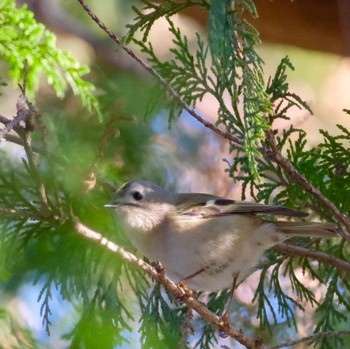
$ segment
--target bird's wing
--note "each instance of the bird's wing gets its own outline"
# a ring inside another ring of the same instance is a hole
[[[238,201],[227,199],[207,194],[178,194],[178,200],[177,204],[178,210],[178,215],[195,216],[203,218],[208,218],[218,216],[222,216],[238,214],[253,214],[278,215],[296,217],[304,217],[308,216],[308,213],[301,211],[295,210],[282,206],[260,204],[258,203]],[[196,197],[196,202],[192,202],[194,197]]]

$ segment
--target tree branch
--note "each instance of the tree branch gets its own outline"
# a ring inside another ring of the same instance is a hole
[[[333,336],[348,335],[350,334],[350,330],[345,330],[341,331],[331,331],[315,333],[315,334],[293,341],[280,344],[269,348],[270,349],[276,349],[293,346],[305,342],[310,342],[320,338],[323,337]]]
[[[19,145],[23,147],[24,147],[24,141],[19,137],[15,135],[9,134],[5,134],[3,137],[6,141]],[[43,149],[40,148],[34,145],[32,145],[32,151],[41,155],[47,156],[48,155],[44,153]]]
[[[310,258],[323,263],[331,265],[338,269],[346,272],[350,274],[350,263],[333,256],[327,254],[322,252],[309,250],[309,249],[302,247],[291,245],[284,243],[279,243],[274,246],[274,249],[285,254],[296,256],[305,257]]]
[[[23,209],[16,209],[0,206],[0,216],[8,215],[9,216],[13,216],[17,218],[23,219],[27,219],[45,221],[49,222],[54,225],[61,224],[65,221],[63,219],[57,215],[52,215],[48,216],[46,211],[42,212],[42,210],[38,209],[39,210],[35,211],[33,206],[33,210]]]
[[[15,216],[19,218],[28,219],[41,220],[44,218],[43,217],[39,211],[20,210],[3,207],[0,206],[0,215],[10,215]]]
[[[1,123],[5,125],[9,124],[11,121],[11,120],[1,115],[0,116],[0,123]]]
[[[252,349],[263,349],[263,341],[259,338],[254,340],[248,337],[241,331],[234,328],[229,324],[223,324],[222,319],[212,312],[202,303],[193,297],[186,295],[184,300],[184,294],[174,282],[166,276],[165,272],[159,272],[154,268],[128,251],[125,251],[123,248],[106,238],[101,234],[89,228],[77,220],[75,220],[74,225],[77,232],[87,238],[97,242],[111,251],[120,255],[126,261],[138,266],[152,278],[165,287],[169,293],[173,295],[175,299],[182,299],[186,303],[188,307],[196,311],[201,317],[215,328],[222,331],[239,342],[247,348]]]
[[[0,139],[7,135],[11,130],[15,130],[19,134],[22,128],[19,124],[23,121],[26,121],[30,116],[31,118],[31,111],[28,109],[18,109],[16,114],[12,120],[10,120],[2,116],[0,122],[4,124],[6,126],[5,129],[0,130]]]
[[[173,295],[175,299],[184,299],[184,294],[172,280],[168,278],[164,272],[160,272],[148,264],[131,253],[124,250],[123,248],[106,238],[101,234],[89,228],[77,220],[75,222],[75,228],[78,233],[91,240],[94,240],[114,253],[117,253],[126,261],[136,265],[149,275],[153,279],[165,287],[169,293]],[[252,339],[246,336],[242,331],[238,331],[229,324],[224,326],[222,319],[209,310],[204,304],[200,302],[192,296],[188,296],[183,300],[189,308],[195,310],[201,317],[215,328],[222,331],[239,342],[247,348],[254,349],[263,349],[263,342],[260,338]],[[311,251],[302,247],[279,243],[275,247],[278,251],[290,255],[310,258],[333,266],[350,274],[350,263],[344,261],[340,259],[321,252]],[[322,336],[331,335],[349,334],[350,331],[339,331],[335,332],[323,332],[288,343],[275,346],[269,349],[277,349],[286,346],[292,346],[302,342],[314,340]]]

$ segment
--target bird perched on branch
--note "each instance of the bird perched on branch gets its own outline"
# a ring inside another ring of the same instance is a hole
[[[337,227],[332,223],[269,221],[264,219],[259,215],[273,215],[295,217],[307,217],[308,213],[291,209],[286,207],[230,200],[209,194],[187,193],[173,193],[166,190],[149,181],[137,180],[124,184],[116,193],[112,202],[104,207],[113,208],[126,226],[131,243],[143,254],[149,259],[160,261],[166,268],[168,275],[178,282],[186,278],[188,287],[198,290],[211,291],[216,291],[230,286],[232,277],[239,273],[239,281],[243,280],[253,269],[258,262],[265,250],[282,241],[297,236],[323,238],[335,237]],[[188,279],[191,274],[196,275]]]
[[[161,262],[165,267],[168,275],[175,281],[195,290],[216,291],[232,286],[231,295],[238,284],[252,272],[266,250],[278,243],[296,236],[306,237],[327,238],[336,236],[336,226],[331,223],[269,221],[264,219],[262,215],[273,215],[305,218],[308,213],[280,206],[268,205],[230,200],[208,194],[194,193],[173,193],[149,181],[137,180],[125,184],[116,192],[113,201],[104,207],[113,208],[125,226],[131,243],[147,258]]]

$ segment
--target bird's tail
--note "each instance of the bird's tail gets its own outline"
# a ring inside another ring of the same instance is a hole
[[[290,222],[278,221],[274,222],[280,230],[287,235],[290,235],[290,237],[296,236],[305,237],[327,238],[336,237],[337,235],[337,227],[335,224],[326,222],[327,223],[309,222]]]

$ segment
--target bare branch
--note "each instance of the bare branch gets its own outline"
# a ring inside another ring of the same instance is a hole
[[[283,243],[278,243],[280,244],[275,245],[274,249],[280,252],[290,255],[310,258],[323,263],[331,265],[340,270],[350,273],[350,263],[333,256],[327,254],[322,252],[314,251],[310,250],[306,248],[287,244]]]
[[[280,344],[269,348],[270,349],[277,349],[281,348],[294,346],[301,343],[314,341],[322,337],[336,336],[345,335],[349,335],[350,331],[348,330],[344,330],[342,331],[331,331],[315,333],[315,334],[293,341]]]
[[[22,93],[17,102],[17,114],[13,121],[17,121],[16,122],[15,126],[19,126],[19,122],[24,121],[26,126],[15,129],[18,134],[23,140],[23,147],[26,153],[30,170],[31,170],[33,176],[37,183],[40,196],[41,199],[42,211],[43,214],[49,216],[51,211],[48,201],[45,187],[43,182],[40,177],[41,177],[40,172],[37,167],[37,158],[33,148],[32,142],[31,133],[34,129],[33,119],[39,120],[38,116],[39,114],[33,104],[29,101],[25,95],[26,80],[27,76],[27,72],[29,68],[26,65],[26,72],[24,78],[23,85],[19,85]],[[8,129],[10,124],[8,124],[6,129]],[[44,140],[43,134],[42,136],[43,140]]]

